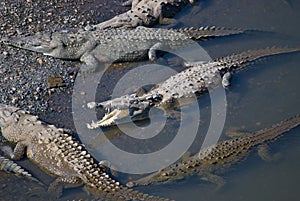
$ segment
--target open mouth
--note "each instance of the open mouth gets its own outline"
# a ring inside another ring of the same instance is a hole
[[[149,118],[149,111],[150,107],[148,107],[143,109],[129,108],[123,108],[125,109],[116,108],[111,111],[107,108],[108,111],[101,120],[100,120],[96,122],[93,121],[89,124],[87,124],[88,129],[95,129],[101,127],[106,127],[113,126],[119,124],[130,123],[128,122],[143,120]]]
[[[91,102],[87,104],[87,107],[91,109],[98,108],[106,109],[107,112],[101,120],[96,122],[93,121],[86,126],[90,129],[95,129],[101,127],[106,127],[115,125],[119,124],[128,123],[134,121],[143,120],[149,118],[149,113],[150,109],[154,106],[152,98],[152,94],[150,99],[147,97],[141,99],[124,96],[112,100],[101,102],[102,103]]]
[[[116,125],[117,124],[117,120],[123,119],[127,117],[128,118],[130,118],[129,113],[129,112],[126,108],[125,110],[121,109],[114,109],[113,111],[106,113],[104,117],[99,121],[95,122],[93,121],[89,124],[87,124],[88,129],[95,129],[100,127],[104,127]]]

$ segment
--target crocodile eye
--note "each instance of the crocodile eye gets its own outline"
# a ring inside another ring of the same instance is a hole
[[[82,34],[79,34],[77,37],[78,42],[79,41],[83,41],[84,37],[83,38]]]
[[[166,172],[161,175],[165,176],[169,176],[170,175]]]
[[[73,34],[71,35],[70,33],[69,38],[71,40],[75,40],[76,39],[74,35]]]
[[[3,115],[7,117],[11,116],[12,113],[10,111],[6,110],[4,110],[3,113]]]

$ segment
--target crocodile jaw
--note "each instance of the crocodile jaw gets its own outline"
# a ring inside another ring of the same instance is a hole
[[[14,38],[8,42],[10,45],[24,49],[25,49],[41,53],[44,53],[45,55],[50,54],[53,49],[50,44],[51,42],[51,34],[48,34],[39,32],[34,35],[35,36],[20,37]]]
[[[51,33],[45,33],[39,32],[32,36],[14,38],[7,42],[10,45],[24,49],[42,53],[45,55],[54,57],[56,58],[72,60],[76,60],[80,59],[83,54],[90,51],[92,49],[97,45],[97,42],[90,37],[89,33],[78,31],[73,30],[69,31],[67,30],[64,30]]]
[[[87,123],[87,128],[90,129],[95,129],[101,127],[107,127],[116,125],[121,124],[128,123],[134,121],[143,120],[149,118],[149,108],[143,109],[138,109],[134,111],[130,111],[130,109],[128,108],[120,109],[119,107],[118,109],[114,109],[114,110],[106,114],[105,115],[101,120],[96,122],[92,121],[92,123],[88,124]]]
[[[19,115],[15,112],[19,110],[18,108],[12,106],[8,106],[3,104],[0,104],[0,129],[3,128],[7,127],[6,126],[11,124],[11,122],[17,122],[19,119]]]
[[[126,183],[126,186],[130,188],[136,186],[157,185],[162,184],[167,184],[172,182],[175,180],[180,180],[184,178],[184,176],[179,173],[174,172],[167,169],[165,171],[164,169],[157,172],[151,174],[145,177],[139,179],[135,181],[131,181]]]
[[[92,123],[91,124],[87,124],[87,127],[90,129],[95,129],[99,127],[106,127],[116,125],[119,121],[120,119],[124,119],[123,120],[130,117],[129,115],[129,111],[126,109],[114,109],[113,111],[106,114],[105,115],[101,120],[96,122],[92,121]]]

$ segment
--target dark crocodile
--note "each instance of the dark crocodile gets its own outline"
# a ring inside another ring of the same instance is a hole
[[[140,185],[161,184],[168,183],[185,178],[186,177],[196,175],[200,176],[203,180],[215,183],[220,187],[226,183],[220,176],[214,175],[214,173],[219,173],[233,165],[247,156],[254,147],[263,148],[266,146],[266,142],[273,141],[283,134],[300,125],[300,115],[296,115],[296,116],[276,124],[268,128],[257,131],[252,134],[248,134],[241,137],[223,141],[204,149],[202,149],[195,155],[184,159],[180,162],[175,163],[170,166],[150,175],[135,181],[131,181],[126,184],[130,187]]]
[[[126,28],[134,28],[138,26],[145,26],[150,27],[157,23],[162,22],[162,18],[168,18],[172,17],[188,4],[193,4],[195,0],[130,0],[123,3],[124,6],[132,5],[131,9],[128,11],[119,15],[118,15],[111,19],[94,26],[98,29],[113,28],[123,27]]]
[[[99,103],[93,102],[88,103],[88,108],[101,107],[107,110],[109,112],[99,121],[88,124],[88,128],[93,129],[100,127],[110,126],[134,120],[144,119],[148,117],[148,112],[151,107],[157,107],[164,110],[168,110],[171,106],[173,107],[174,100],[179,99],[189,98],[191,94],[200,94],[204,92],[209,88],[212,89],[222,83],[224,87],[228,87],[229,84],[230,72],[243,68],[245,65],[250,64],[254,61],[263,57],[279,54],[294,52],[300,50],[300,48],[284,48],[272,47],[268,48],[255,50],[251,50],[237,54],[219,58],[208,62],[186,62],[185,64],[187,68],[181,72],[172,76],[165,81],[158,84],[151,90],[147,93],[140,95],[136,93],[122,96],[114,99]]]
[[[65,131],[52,125],[48,125],[38,120],[36,116],[31,115],[16,107],[0,104],[0,124],[3,137],[9,141],[17,144],[12,153],[7,149],[1,149],[7,153],[12,160],[20,160],[26,152],[27,157],[47,172],[58,177],[49,187],[48,191],[60,196],[65,185],[70,184],[79,184],[83,183],[92,188],[98,191],[109,200],[169,200],[141,193],[127,188],[111,178],[106,172],[106,168],[95,161],[82,144]]]
[[[6,42],[10,45],[29,50],[44,53],[42,54],[62,59],[75,60],[79,60],[83,62],[84,70],[93,70],[102,63],[108,63],[128,61],[143,60],[147,58],[147,54],[149,54],[149,60],[156,60],[156,49],[161,50],[176,49],[194,43],[194,41],[190,39],[201,40],[210,38],[242,33],[242,30],[211,27],[171,29],[149,28],[140,26],[134,29],[125,29],[121,28],[115,29],[107,29],[101,30],[97,29],[93,31],[77,30],[65,30],[52,33],[38,33],[34,36],[22,37],[7,39]]]

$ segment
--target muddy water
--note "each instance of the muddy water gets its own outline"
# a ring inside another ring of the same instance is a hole
[[[196,177],[187,179],[172,185],[165,185],[151,188],[156,192],[178,200],[217,200],[234,200],[238,201],[257,200],[299,200],[298,183],[300,176],[299,170],[300,164],[298,159],[300,155],[300,136],[300,128],[294,130],[270,145],[271,151],[275,153],[280,152],[281,156],[277,161],[267,162],[260,160],[255,151],[247,159],[221,175],[228,182],[222,189],[215,191],[215,185],[202,181]],[[228,27],[240,27],[245,29],[262,30],[267,32],[251,31],[244,35],[212,40],[200,44],[208,51],[212,58],[239,51],[277,45],[299,46],[300,42],[299,13],[300,4],[296,1],[267,0],[261,1],[226,1],[216,0],[202,3],[200,7],[187,8],[184,13],[177,16],[178,20],[185,26],[214,25]],[[226,92],[227,101],[228,105],[224,133],[236,128],[246,131],[254,131],[268,126],[292,115],[299,113],[299,101],[300,96],[299,89],[299,67],[300,53],[285,55],[273,57],[250,66],[247,69],[233,75],[232,85]],[[200,128],[198,135],[204,135]]]
[[[178,200],[217,200],[298,200],[297,182],[300,178],[300,174],[297,170],[300,166],[298,159],[300,155],[299,142],[300,144],[299,128],[294,130],[270,145],[272,153],[280,153],[280,157],[277,161],[267,162],[263,161],[254,149],[251,156],[220,175],[228,182],[222,189],[216,190],[216,185],[203,181],[198,177],[188,178],[174,184],[136,188],[143,192],[152,193],[172,198]],[[176,16],[176,26],[191,26],[198,27],[204,25],[214,25],[224,27],[241,28],[249,30],[246,34],[224,38],[220,38],[199,43],[208,53],[213,58],[249,49],[256,49],[271,46],[300,46],[299,14],[297,11],[300,6],[296,1],[234,1],[216,1],[199,2],[195,7],[188,7],[180,14]],[[227,105],[227,111],[226,120],[221,139],[226,138],[224,134],[234,130],[239,130],[251,132],[270,126],[276,122],[299,113],[299,101],[300,96],[299,89],[299,53],[276,56],[260,61],[233,75],[231,87],[226,91]],[[210,123],[211,109],[209,95],[199,98],[199,104],[201,115],[201,123],[195,140],[190,149],[193,154],[200,148]],[[178,124],[169,127],[165,138],[173,139],[170,133],[178,133]],[[117,129],[112,129],[106,133],[118,133]],[[167,143],[163,139],[156,143],[159,147],[161,142]],[[127,175],[118,177],[126,181]],[[182,125],[188,129],[191,125]],[[190,107],[190,111],[198,109]],[[142,146],[137,145],[138,149],[142,149]],[[192,120],[192,125],[198,122]],[[156,122],[154,117],[151,122]],[[122,148],[122,142],[118,143]]]

